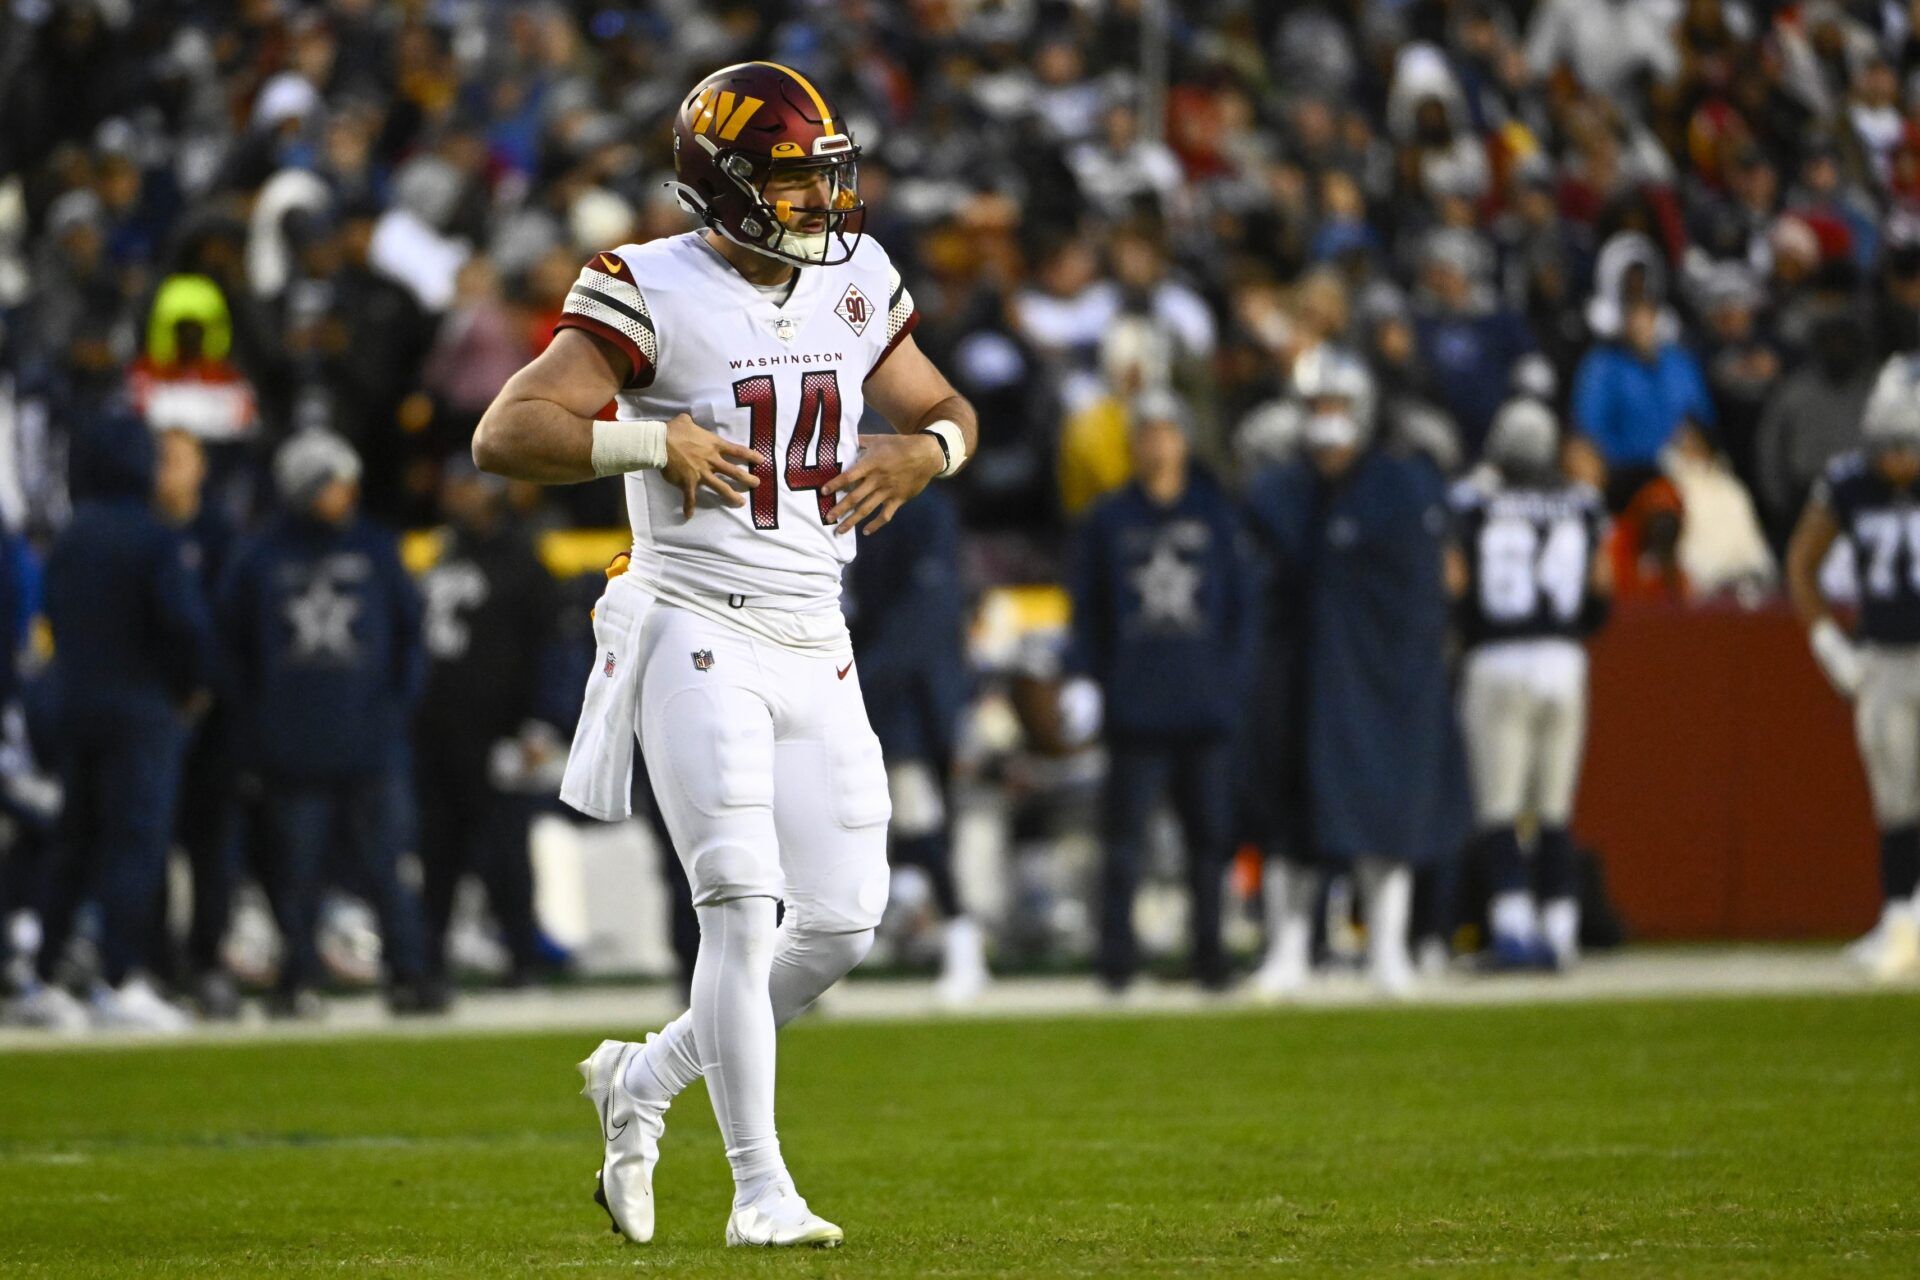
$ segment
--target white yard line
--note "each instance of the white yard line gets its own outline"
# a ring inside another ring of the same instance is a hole
[[[156,1037],[117,1033],[60,1036],[15,1028],[0,1029],[0,1051],[154,1044],[235,1044],[377,1036],[431,1036],[545,1031],[632,1032],[658,1026],[679,1012],[678,996],[669,986],[608,986],[468,994],[442,1018],[394,1019],[373,995],[331,1000],[324,1022],[271,1023],[254,1007],[240,1023],[200,1026],[183,1036]],[[1879,989],[1841,959],[1837,948],[1742,946],[1693,949],[1643,948],[1592,958],[1570,975],[1485,975],[1462,972],[1425,983],[1406,1006],[1493,1005],[1666,998],[1866,993]],[[960,1010],[945,1009],[925,981],[852,981],[830,993],[814,1016],[845,1022],[1165,1015],[1271,1008],[1282,1015],[1288,1008],[1404,1007],[1382,999],[1357,975],[1338,972],[1284,1006],[1262,1006],[1241,992],[1210,996],[1186,985],[1143,981],[1122,997],[1110,996],[1090,978],[1015,978],[996,981],[978,1001]]]

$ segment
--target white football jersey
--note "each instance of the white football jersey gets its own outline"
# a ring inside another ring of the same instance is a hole
[[[737,509],[703,488],[693,518],[682,518],[682,493],[656,469],[630,473],[624,478],[634,542],[631,570],[670,596],[729,597],[752,608],[805,612],[838,607],[842,569],[855,553],[856,536],[837,537],[826,517],[834,502],[821,487],[856,460],[864,381],[918,321],[913,302],[881,246],[864,236],[848,263],[803,269],[785,302],[748,282],[695,231],[597,255],[587,264],[566,300],[559,327],[579,327],[616,343],[632,360],[634,376],[617,397],[618,418],[667,420],[680,413],[757,453],[757,485]]]

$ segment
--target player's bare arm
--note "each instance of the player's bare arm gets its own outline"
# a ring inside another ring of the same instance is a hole
[[[1857,695],[1864,672],[1860,650],[1829,611],[1820,589],[1818,578],[1827,553],[1841,533],[1841,525],[1827,502],[1817,494],[1807,505],[1789,543],[1787,558],[1787,585],[1794,609],[1808,628],[1809,644],[1818,663],[1837,692],[1849,699]]]
[[[1588,590],[1593,596],[1611,599],[1614,591],[1614,568],[1603,537],[1596,545],[1591,556],[1588,575]]]
[[[1449,595],[1453,600],[1458,601],[1464,598],[1470,586],[1470,569],[1465,555],[1457,544],[1449,543],[1444,550],[1443,580]]]
[[[1807,626],[1812,627],[1828,616],[1829,611],[1818,584],[1819,569],[1841,530],[1832,512],[1824,502],[1816,500],[1808,503],[1791,537],[1787,553],[1786,572],[1788,590],[1795,612]]]
[[[510,378],[481,420],[472,443],[473,460],[481,469],[510,478],[545,484],[577,483],[609,474],[607,442],[603,440],[596,460],[596,432],[617,431],[638,425],[597,422],[595,416],[624,385],[630,369],[628,358],[613,343],[581,329],[561,330],[544,352]],[[740,490],[753,487],[758,481],[738,463],[752,464],[755,455],[745,446],[727,441],[683,413],[665,423],[663,475],[683,491],[683,515],[691,517],[699,488],[709,488],[734,507],[745,503]]]
[[[864,389],[867,402],[897,429],[898,435],[862,435],[860,460],[824,487],[837,501],[829,516],[842,536],[863,525],[868,533],[887,524],[903,503],[920,493],[931,480],[948,469],[951,446],[928,429],[944,422],[957,429],[963,442],[963,457],[974,453],[978,437],[977,417],[971,405],[951,385],[908,334],[866,381]]]

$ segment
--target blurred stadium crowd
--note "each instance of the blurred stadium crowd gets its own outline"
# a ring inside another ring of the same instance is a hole
[[[1378,437],[1443,481],[1471,472],[1502,406],[1534,400],[1565,424],[1565,469],[1605,492],[1614,593],[1620,600],[1764,599],[1795,516],[1830,456],[1853,445],[1882,358],[1920,346],[1920,7],[1891,0],[1319,0],[983,0],[493,3],[488,0],[14,0],[0,16],[0,495],[9,645],[4,891],[15,994],[67,1022],[74,922],[92,942],[97,1018],[163,1026],[180,1017],[143,974],[218,1015],[234,1007],[220,947],[239,879],[265,882],[284,936],[277,1007],[307,1013],[326,974],[312,938],[327,885],[376,904],[396,1009],[445,1002],[444,938],[459,878],[479,876],[517,980],[559,964],[533,922],[525,837],[576,714],[593,574],[547,533],[622,525],[617,485],[537,490],[478,476],[466,454],[474,424],[506,378],[543,346],[581,262],[597,250],[687,228],[668,192],[670,118],[687,86],[719,64],[765,56],[805,69],[851,120],[869,222],[913,286],[921,345],[980,410],[982,446],[965,474],[857,562],[850,603],[877,729],[922,775],[896,778],[896,837],[951,916],[949,970],[978,976],[981,931],[961,914],[944,851],[956,755],[979,783],[1034,798],[1086,783],[1096,697],[1035,695],[1130,625],[1086,607],[1099,575],[1069,554],[1111,528],[1144,449],[1228,522],[1253,477],[1294,457],[1312,412],[1294,387],[1301,361],[1354,360]],[[1217,911],[1228,848],[1249,826],[1235,645],[1249,644],[1253,569],[1232,532],[1216,565],[1158,564],[1199,621],[1150,655],[1106,707],[1112,833],[1147,831],[1155,795],[1170,791],[1192,847],[1200,978],[1224,981]],[[973,680],[934,681],[912,655],[957,650],[963,610],[993,588],[1073,582],[1081,635],[1006,644],[1000,613],[977,621]],[[1142,851],[1107,858],[1098,963],[1119,984],[1138,966],[1126,922]],[[184,937],[167,930],[165,851],[176,844],[194,869]],[[1004,733],[959,727],[985,682],[1003,693]],[[1443,793],[1460,762],[1434,738],[1409,759]],[[1446,628],[1407,633],[1443,662]]]

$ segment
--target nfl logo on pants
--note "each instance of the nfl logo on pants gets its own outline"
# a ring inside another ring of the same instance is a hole
[[[692,652],[692,661],[696,670],[705,671],[712,668],[715,660],[712,651],[704,649]]]

